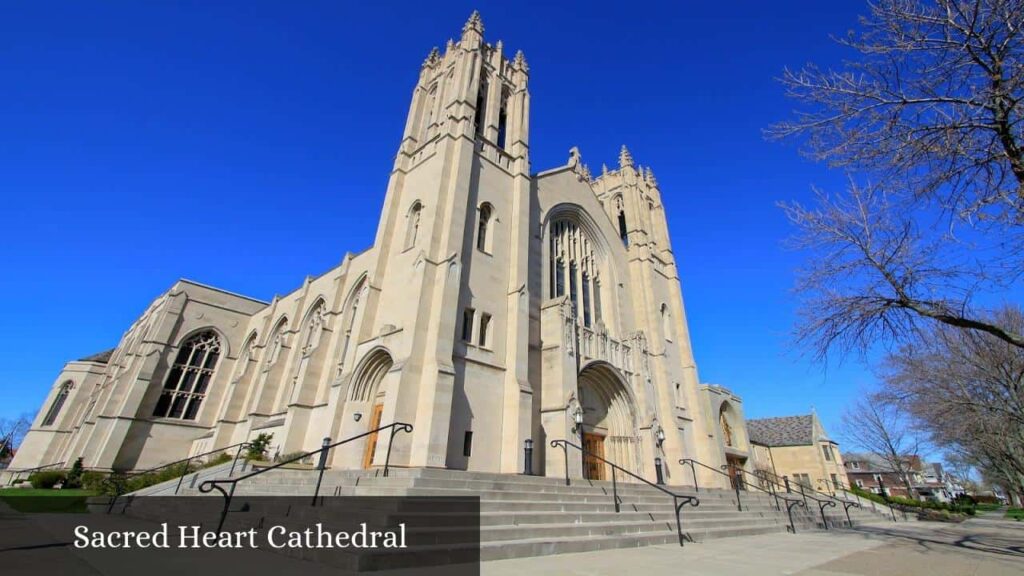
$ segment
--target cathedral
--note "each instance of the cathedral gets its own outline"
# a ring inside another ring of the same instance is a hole
[[[65,364],[11,466],[12,470],[81,459],[86,469],[141,470],[251,439],[262,433],[272,434],[271,455],[318,449],[326,437],[338,441],[399,421],[414,425],[412,433],[395,435],[389,465],[554,476],[609,478],[610,470],[598,460],[567,458],[549,442],[564,438],[652,481],[658,461],[669,484],[691,484],[691,470],[678,462],[689,457],[713,467],[746,466],[749,452],[740,400],[721,387],[700,384],[692,352],[679,277],[658,181],[622,147],[615,168],[592,173],[574,147],[563,166],[531,172],[529,67],[521,51],[509,56],[501,42],[485,43],[482,20],[475,12],[444,50],[433,49],[420,68],[373,243],[320,276],[307,278],[297,290],[267,302],[182,279],[156,298],[125,333],[115,349]],[[387,443],[371,435],[331,451],[328,465],[335,468],[371,468],[382,464]]]

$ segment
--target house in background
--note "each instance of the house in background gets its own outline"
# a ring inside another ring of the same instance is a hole
[[[908,476],[905,480],[903,475],[895,470],[893,466],[878,454],[868,453],[849,453],[843,456],[848,484],[873,493],[880,494],[883,486],[887,495],[914,498],[918,498],[919,494],[916,487],[925,485],[925,466],[918,455],[909,455],[905,456],[906,467],[909,471]],[[913,489],[913,493],[909,492],[907,486],[908,482]]]
[[[797,483],[827,493],[833,493],[843,487],[844,466],[837,443],[829,438],[821,422],[813,411],[811,414],[748,420],[747,427],[756,473],[764,477],[788,478],[795,488]]]

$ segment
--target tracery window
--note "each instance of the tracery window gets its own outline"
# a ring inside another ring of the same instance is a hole
[[[574,221],[565,219],[552,222],[550,230],[550,256],[549,260],[550,276],[550,298],[558,297],[566,294],[566,280],[568,276],[568,295],[576,316],[582,320],[584,326],[590,327],[593,323],[601,320],[600,289],[601,280],[593,247],[583,231]]]
[[[268,350],[265,369],[267,369],[277,362],[280,356],[281,351],[285,344],[285,333],[288,323],[287,318],[283,318],[277,325],[271,337]]]
[[[163,391],[154,411],[154,416],[187,420],[195,420],[213,375],[221,350],[221,344],[214,330],[207,330],[188,339],[181,347],[165,382]]]
[[[70,380],[61,385],[61,388],[51,405],[42,423],[43,426],[49,426],[54,424],[70,392],[73,388],[73,384]]]
[[[241,356],[238,361],[235,378],[240,378],[245,374],[248,369],[249,364],[255,357],[255,351],[258,335],[254,332],[249,338],[243,347]]]
[[[324,301],[320,300],[310,312],[307,318],[307,324],[303,338],[302,351],[304,355],[311,353],[319,344],[320,339],[324,325],[325,307]]]

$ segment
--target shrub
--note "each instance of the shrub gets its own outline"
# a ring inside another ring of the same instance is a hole
[[[280,456],[274,459],[279,462],[286,462],[293,459],[298,458],[307,454],[307,451],[295,451]],[[311,457],[306,459],[303,459],[296,462],[293,464],[310,464]]]
[[[250,441],[247,449],[246,456],[247,460],[261,460],[265,459],[268,448],[273,437],[273,433],[260,433],[256,438]]]
[[[84,489],[97,492],[103,492],[103,481],[107,478],[107,474],[101,472],[91,471],[86,471],[82,473],[81,482],[81,487]]]
[[[67,474],[66,480],[63,485],[64,488],[74,489],[81,488],[82,484],[83,468],[82,463],[82,459],[80,456],[73,464],[71,469]]]
[[[56,470],[50,470],[32,473],[29,477],[29,481],[35,489],[51,489],[57,484],[65,481],[67,476],[66,471]]]

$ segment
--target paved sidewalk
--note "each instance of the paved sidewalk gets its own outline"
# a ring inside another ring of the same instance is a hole
[[[1024,575],[1024,523],[982,517],[959,524],[921,522],[901,523],[877,523],[850,530],[767,535],[716,540],[700,544],[689,544],[684,548],[665,546],[614,550],[487,562],[482,565],[482,576],[622,575],[755,576],[787,575],[804,576],[976,576]]]

